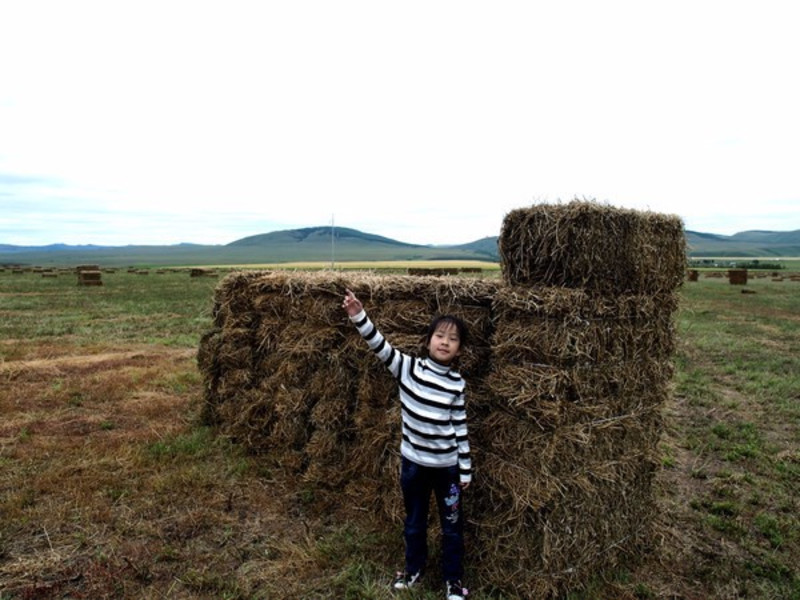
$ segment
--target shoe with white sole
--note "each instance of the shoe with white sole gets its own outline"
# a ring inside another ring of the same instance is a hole
[[[397,573],[393,583],[393,589],[398,590],[407,590],[413,588],[419,583],[422,573],[420,571],[413,573],[404,572]]]
[[[455,580],[457,581],[450,581],[446,583],[446,600],[464,600],[468,593],[468,590],[462,586],[461,581]]]

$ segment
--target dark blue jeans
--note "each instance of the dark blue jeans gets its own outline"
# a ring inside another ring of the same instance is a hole
[[[458,466],[439,468],[422,466],[402,457],[401,482],[406,513],[404,532],[406,551],[406,571],[412,573],[424,571],[428,557],[427,538],[427,528],[431,491],[435,495],[442,532],[441,554],[442,574],[445,581],[461,580],[463,576],[463,559],[464,553],[462,492],[459,482],[459,471]]]

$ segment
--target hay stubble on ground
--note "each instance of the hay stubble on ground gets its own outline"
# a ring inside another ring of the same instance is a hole
[[[282,538],[303,525],[286,517],[283,505],[275,500],[275,481],[256,476],[243,481],[240,475],[255,467],[245,458],[219,444],[209,430],[196,428],[197,397],[200,392],[193,349],[138,346],[128,350],[3,362],[0,371],[2,385],[0,437],[2,524],[0,543],[0,598],[218,597],[220,581],[242,569],[247,570],[247,556],[263,557],[272,545],[286,555],[304,553]],[[275,570],[290,569],[288,560]],[[270,569],[259,568],[254,580]]]

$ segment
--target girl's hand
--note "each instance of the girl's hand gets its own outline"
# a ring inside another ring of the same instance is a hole
[[[347,289],[346,294],[343,301],[342,306],[345,310],[349,316],[354,316],[358,314],[363,310],[363,306],[361,302],[354,294],[351,290]]]

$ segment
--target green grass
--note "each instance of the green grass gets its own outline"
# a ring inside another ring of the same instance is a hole
[[[45,279],[36,274],[13,275],[0,272],[0,339],[20,341],[16,347],[9,345],[0,346],[0,359],[12,360],[24,349],[26,340],[35,340],[40,343],[50,340],[60,345],[71,344],[78,346],[116,346],[140,343],[182,347],[196,347],[198,336],[208,326],[212,305],[212,293],[219,280],[209,277],[190,278],[187,271],[141,276],[119,271],[103,274],[103,287],[78,287],[75,274],[62,274],[57,278]]]
[[[684,286],[682,308],[678,317],[679,352],[677,358],[676,396],[688,406],[677,426],[673,443],[686,449],[683,468],[694,474],[695,484],[686,486],[688,513],[674,505],[675,513],[688,520],[701,538],[727,549],[714,562],[687,571],[702,577],[706,588],[731,597],[800,598],[800,527],[798,498],[800,491],[800,343],[800,283],[751,280],[746,287],[756,294],[741,294],[742,287],[729,285],[726,281],[702,279]]]

